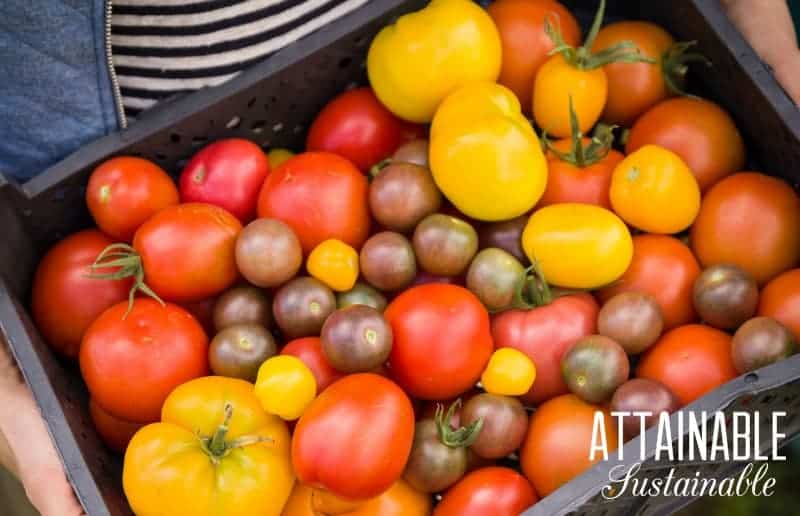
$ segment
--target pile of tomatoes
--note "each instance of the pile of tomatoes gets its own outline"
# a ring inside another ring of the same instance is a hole
[[[662,413],[677,410],[734,377],[791,355],[800,336],[800,200],[788,184],[760,172],[746,172],[743,142],[730,116],[711,101],[682,94],[687,63],[703,59],[654,24],[622,21],[601,27],[604,2],[586,39],[570,12],[555,0],[497,0],[486,10],[467,0],[435,0],[377,34],[366,61],[371,86],[346,91],[326,105],[310,128],[305,152],[270,151],[242,139],[217,140],[193,155],[176,184],[164,170],[145,159],[117,156],[97,166],[88,183],[85,200],[98,228],[77,232],[52,247],[38,266],[32,294],[32,312],[43,337],[63,356],[77,360],[91,396],[90,413],[99,433],[112,449],[125,453],[123,487],[134,512],[140,515],[455,515],[516,515],[590,467],[589,451],[594,415],[603,411],[609,444],[618,442],[610,410]],[[625,439],[639,434],[639,421],[624,421]]]

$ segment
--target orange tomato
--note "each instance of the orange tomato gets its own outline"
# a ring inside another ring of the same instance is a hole
[[[338,513],[344,516],[428,516],[432,509],[432,501],[430,497],[411,488],[404,480],[400,479],[389,489],[379,496],[362,503],[354,510]],[[314,510],[312,498],[316,491],[309,486],[298,482],[295,487],[283,511],[281,516],[318,516],[319,512]]]
[[[762,285],[779,274],[797,265],[800,260],[800,198],[785,181],[759,173],[745,172],[728,177],[713,187],[703,199],[700,212],[691,230],[691,245],[700,262],[705,266],[724,263],[735,264],[747,271]]]
[[[732,119],[722,108],[710,101],[694,97],[680,97],[666,100],[657,104],[641,116],[631,129],[626,147],[626,154],[630,154],[644,145],[651,144],[659,145],[678,154],[687,164],[697,180],[702,192],[724,177],[740,170],[745,164],[745,153],[743,141]]]
[[[575,46],[580,45],[581,33],[580,28],[574,16],[561,4],[554,0],[498,0],[490,4],[487,10],[497,26],[502,41],[502,68],[498,82],[512,90],[517,96],[525,111],[529,111],[534,79],[539,69],[549,56],[549,52],[554,48],[554,44],[544,30],[544,23],[546,18],[557,20],[560,27],[562,36],[568,44]]]
[[[642,357],[636,371],[638,377],[659,381],[669,388],[678,398],[684,406],[694,401],[710,391],[738,376],[733,364],[731,348],[731,337],[720,330],[699,324],[693,324],[676,328],[663,335]]]
[[[643,234],[633,238],[634,252],[631,264],[620,280],[610,286],[599,291],[598,296],[603,303],[619,293],[633,291],[643,292],[654,296],[661,308],[664,316],[664,328],[668,329],[694,321],[696,317],[693,305],[692,291],[694,282],[700,272],[700,266],[689,248],[676,238],[670,236]]]
[[[608,454],[617,449],[618,441],[616,427],[607,411],[601,407],[587,403],[573,394],[567,394],[552,399],[541,405],[531,416],[528,433],[521,449],[520,460],[524,474],[529,479],[540,496],[545,497],[603,459],[602,453],[595,453],[595,460],[590,460],[593,425],[596,412],[602,411],[604,415],[604,424]]]
[[[782,323],[792,331],[796,340],[800,343],[800,269],[793,269],[778,276],[769,282],[764,288],[761,293],[758,311],[759,315],[771,317]]]
[[[626,40],[632,41],[642,54],[655,60],[655,63],[640,62],[636,63],[611,63],[604,67],[609,83],[608,99],[601,119],[607,123],[629,126],[644,112],[652,106],[672,94],[664,78],[665,71],[662,67],[662,56],[675,42],[674,38],[662,28],[654,24],[642,21],[623,21],[607,25],[600,30],[592,48],[595,53]]]

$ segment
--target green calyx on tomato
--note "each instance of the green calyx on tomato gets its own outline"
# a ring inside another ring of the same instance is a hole
[[[711,61],[704,55],[698,52],[689,52],[690,49],[697,44],[697,41],[684,41],[675,43],[664,52],[661,58],[661,65],[664,81],[670,91],[675,94],[684,96],[689,95],[682,89],[688,70],[689,63],[702,63],[708,67],[712,66]]]
[[[129,305],[125,317],[129,313],[133,306],[135,293],[139,291],[152,298],[164,306],[164,301],[144,282],[144,270],[141,257],[133,247],[124,243],[115,243],[105,248],[90,267],[93,272],[99,269],[118,268],[114,272],[98,273],[94,272],[87,276],[94,279],[117,280],[133,277],[133,284],[129,293]]]
[[[480,418],[467,425],[454,430],[451,423],[453,417],[461,405],[461,399],[459,398],[451,404],[446,413],[442,404],[437,404],[434,421],[435,422],[440,441],[445,445],[452,448],[466,448],[472,445],[476,441],[479,436],[483,426],[483,418]]]
[[[232,450],[264,442],[273,442],[273,439],[263,436],[243,436],[233,440],[225,440],[229,429],[230,421],[233,415],[233,406],[230,402],[224,404],[224,417],[223,421],[211,437],[198,436],[200,440],[202,450],[206,453],[213,464],[217,465],[221,459],[228,455]]]
[[[537,261],[533,260],[531,265],[525,269],[523,276],[523,280],[519,282],[515,294],[512,309],[519,309],[528,310],[547,305],[551,303],[554,298],[553,293]]]
[[[563,38],[559,27],[552,24],[548,16],[545,20],[544,28],[546,33],[554,43],[555,47],[549,55],[561,54],[568,63],[580,70],[591,70],[599,68],[611,63],[633,63],[644,62],[654,64],[654,60],[644,56],[631,40],[625,40],[596,53],[590,51],[602,24],[605,12],[606,0],[601,0],[589,33],[586,38],[583,45],[577,48],[570,45]]]
[[[604,159],[612,148],[614,141],[614,130],[617,126],[600,123],[596,127],[589,144],[585,146],[578,118],[573,105],[572,94],[569,98],[570,123],[571,129],[571,147],[569,152],[561,152],[552,145],[545,132],[542,136],[542,141],[546,150],[552,153],[560,160],[571,164],[579,168],[586,168]]]

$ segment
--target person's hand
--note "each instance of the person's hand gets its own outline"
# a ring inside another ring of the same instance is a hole
[[[722,0],[722,4],[731,20],[741,32],[764,62],[771,67],[776,78],[795,103],[800,104],[800,57],[795,30],[786,0]]]
[[[21,379],[0,335],[0,463],[17,476],[23,484],[27,495],[33,506],[44,516],[78,516],[84,514],[73,493],[41,415],[31,393]]]

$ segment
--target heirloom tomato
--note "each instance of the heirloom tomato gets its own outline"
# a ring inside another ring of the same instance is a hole
[[[356,508],[339,513],[339,516],[430,516],[433,504],[430,496],[413,489],[405,480],[400,479],[391,487],[378,496],[362,503],[358,503]],[[321,500],[320,491],[301,483],[297,483],[291,496],[284,509],[282,516],[317,516],[321,514],[333,514],[331,510],[325,511],[321,510],[329,507],[318,507],[323,504]]]
[[[89,413],[93,424],[103,442],[112,450],[118,453],[124,453],[132,437],[145,425],[142,423],[134,423],[122,420],[113,416],[104,410],[91,399],[89,401]]]
[[[328,361],[323,352],[320,337],[306,337],[296,339],[289,342],[280,352],[281,355],[292,355],[300,359],[310,370],[314,376],[318,394],[324,390],[335,381],[345,376],[333,368]]]
[[[335,239],[328,239],[317,245],[308,256],[306,267],[310,275],[323,283],[333,290],[339,292],[344,292],[349,290],[354,286],[359,274],[359,255],[357,251],[342,241]]]
[[[284,354],[267,359],[259,368],[255,386],[255,393],[265,411],[269,414],[274,414],[287,421],[292,421],[299,418],[316,396],[317,387],[314,375],[308,366],[300,359],[291,355]]]
[[[530,483],[522,475],[511,469],[503,467],[486,467],[471,472],[446,492],[434,511],[433,516],[483,516],[489,514],[493,516],[517,516],[536,503],[538,498]]]
[[[758,310],[759,315],[771,317],[780,322],[792,331],[799,344],[800,342],[800,269],[793,269],[782,274],[770,281],[762,290]]]

